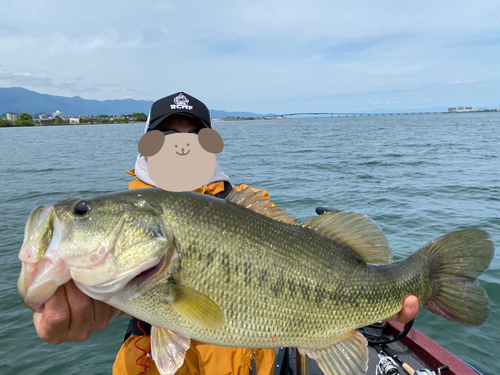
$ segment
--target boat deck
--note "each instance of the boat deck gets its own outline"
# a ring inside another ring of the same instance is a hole
[[[445,365],[449,367],[448,371],[443,370],[442,375],[479,375],[473,369],[435,342],[414,328],[412,328],[406,337],[400,341],[388,344],[387,346],[393,355],[397,355],[398,359],[410,366],[414,370],[428,370],[429,372],[419,372],[419,374],[438,374],[438,368]],[[316,362],[300,355],[295,348],[287,348],[289,349],[280,350],[276,359],[276,364],[274,375],[323,375]],[[373,345],[369,345],[369,364],[367,375],[378,375],[377,368],[379,361],[378,352]],[[403,331],[403,325],[396,322],[389,322],[384,329],[383,335],[387,336],[396,337],[399,333]],[[400,375],[412,375],[411,370],[407,371],[398,364],[397,369]]]
[[[404,345],[398,342],[387,345],[397,354],[397,356],[404,362],[409,364],[412,369],[423,369],[429,367]],[[297,357],[297,351],[289,348],[289,361],[297,366],[297,364],[303,368],[305,367],[304,372],[300,372],[298,368],[293,374],[314,375],[322,375],[324,374],[319,368],[316,362],[307,358],[304,367],[300,363],[301,359]],[[371,345],[369,348],[369,369],[366,375],[373,375],[377,374],[377,367],[379,360],[376,350]],[[285,375],[286,371],[282,369],[278,366],[275,370],[274,375]],[[402,375],[406,375],[406,373],[399,366],[398,369]]]

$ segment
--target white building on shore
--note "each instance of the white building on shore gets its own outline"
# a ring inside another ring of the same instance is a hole
[[[58,110],[56,112],[52,113],[52,118],[56,119],[55,118],[56,116],[62,119],[65,119],[65,117],[64,113],[63,113]]]
[[[16,113],[6,113],[6,119],[9,121],[17,121],[18,119],[18,115],[20,114]]]
[[[474,111],[472,107],[465,107],[459,106],[461,107],[452,107],[448,108],[448,112],[474,112]]]

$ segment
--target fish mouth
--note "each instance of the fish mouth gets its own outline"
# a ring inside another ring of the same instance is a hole
[[[18,280],[18,289],[21,299],[25,306],[34,311],[41,308],[45,302],[53,296],[58,287],[68,282],[71,278],[68,265],[63,261],[53,263],[49,260],[43,259],[33,269],[29,269],[23,262],[22,270]]]
[[[66,232],[63,225],[58,219],[53,206],[42,206],[33,210],[30,215],[26,224],[23,245],[19,253],[19,258],[22,262],[22,269],[17,284],[20,297],[24,304],[32,310],[39,308],[53,295],[59,286],[64,284],[71,279],[68,265],[63,260],[46,258],[45,254],[52,251],[50,249],[59,246]]]
[[[22,269],[18,279],[18,292],[23,303],[29,308],[34,311],[41,308],[45,302],[51,298],[59,287],[72,280],[79,289],[90,297],[94,299],[106,302],[130,284],[130,288],[142,287],[150,280],[156,277],[164,271],[172,258],[163,239],[159,240],[155,238],[154,242],[159,242],[156,255],[142,261],[138,264],[121,267],[113,254],[117,242],[124,228],[124,220],[119,220],[114,228],[91,253],[74,253],[71,246],[65,248],[65,243],[73,227],[72,222],[58,217],[56,206],[42,206],[32,211],[28,219],[25,229],[23,245],[19,253],[19,258],[22,263]]]
[[[85,283],[91,283],[90,289],[94,289],[96,293],[90,297],[100,300],[107,297],[110,289],[116,288],[117,283],[105,282],[104,292],[106,296],[102,296],[98,284],[96,288],[91,287],[103,281],[96,280],[99,275],[95,273],[89,277],[89,271],[99,267],[105,271],[117,269],[116,261],[111,255],[109,249],[113,248],[117,237],[122,229],[122,221],[120,221],[106,239],[92,253],[79,256],[71,256],[60,250],[73,226],[60,219],[56,213],[54,206],[43,206],[33,210],[28,219],[25,229],[24,242],[19,254],[19,258],[22,262],[22,268],[18,281],[18,292],[23,303],[33,311],[37,309],[53,296],[58,287],[73,279],[78,287],[85,292]]]

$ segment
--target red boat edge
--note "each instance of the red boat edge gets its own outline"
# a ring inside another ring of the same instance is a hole
[[[431,369],[437,373],[437,369],[441,366],[445,365],[449,366],[449,371],[443,372],[443,375],[478,375],[478,373],[462,361],[448,351],[416,329],[412,328],[407,335],[407,336],[400,341],[403,344],[424,362]],[[388,334],[395,337],[401,332],[403,331],[404,325],[394,321],[390,321],[387,326]]]

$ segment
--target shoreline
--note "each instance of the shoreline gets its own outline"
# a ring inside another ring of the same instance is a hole
[[[301,119],[308,118],[312,119],[317,118],[333,118],[356,117],[385,116],[419,115],[430,114],[432,113],[395,113],[389,112],[387,113],[380,113],[376,114],[370,113],[358,113],[346,114],[343,116],[327,116],[305,117],[290,117],[276,116],[254,117],[241,117],[215,118],[211,119],[212,123],[225,122],[265,120],[290,119]],[[146,123],[146,121],[120,122],[87,122],[71,124],[69,121],[61,124],[54,124],[34,123],[27,125],[18,125],[11,121],[0,119],[0,128],[38,127],[55,126],[76,126],[99,125],[118,125],[123,124]],[[493,110],[458,111],[454,112],[443,112],[440,114],[466,114],[489,113],[500,113],[500,109],[495,109]],[[6,122],[10,123],[9,125],[5,125]]]
[[[86,123],[72,124],[68,123],[60,124],[36,124],[36,123],[32,125],[19,125],[15,124],[9,125],[0,125],[0,128],[11,128],[32,127],[51,127],[56,126],[54,127],[65,126],[78,126],[99,125],[121,125],[126,124],[145,123],[145,121],[137,121],[135,122],[122,122],[104,123],[100,122],[90,123]]]

